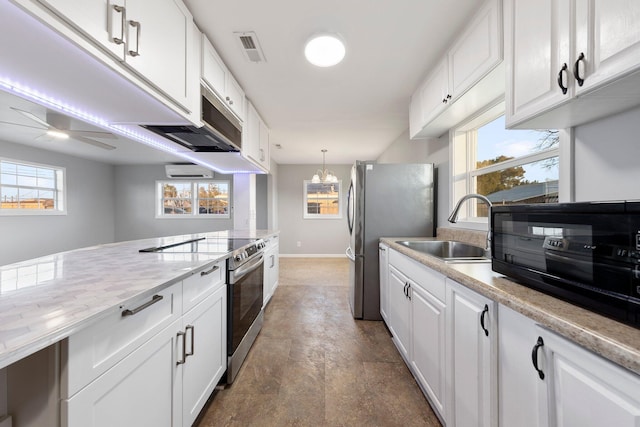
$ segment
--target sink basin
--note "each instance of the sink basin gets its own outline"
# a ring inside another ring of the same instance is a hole
[[[454,263],[459,262],[490,262],[489,253],[484,248],[460,242],[451,241],[423,240],[421,241],[396,241],[400,244],[416,251],[442,259],[446,262]]]

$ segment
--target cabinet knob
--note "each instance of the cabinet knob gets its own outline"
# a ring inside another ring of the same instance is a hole
[[[583,79],[580,75],[580,66],[579,68],[580,62],[586,63],[585,62],[585,56],[583,52],[581,52],[578,58],[574,64],[573,74],[579,86],[583,86],[584,82],[584,77]]]
[[[540,379],[544,380],[545,376],[544,372],[539,368],[538,363],[538,350],[542,347],[544,346],[544,342],[542,338],[543,337],[538,337],[537,341],[532,350],[532,359],[533,365],[538,374]]]
[[[558,74],[557,78],[557,82],[562,91],[563,94],[566,94],[568,90],[568,86],[564,83],[564,77],[567,72],[568,68],[568,66],[565,62]]]

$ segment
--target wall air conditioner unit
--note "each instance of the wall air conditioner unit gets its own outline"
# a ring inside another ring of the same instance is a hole
[[[169,178],[213,178],[213,171],[201,166],[192,164],[174,164],[170,165],[165,165],[166,175]]]

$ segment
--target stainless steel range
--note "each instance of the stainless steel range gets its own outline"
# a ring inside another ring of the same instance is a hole
[[[263,310],[263,292],[264,262],[263,255],[265,242],[261,239],[242,242],[238,239],[234,239],[239,247],[233,251],[227,265],[228,301],[227,313],[228,327],[227,340],[228,364],[226,378],[228,385],[233,382],[253,343],[262,327],[264,315]]]

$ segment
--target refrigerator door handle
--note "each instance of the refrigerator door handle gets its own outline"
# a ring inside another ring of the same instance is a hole
[[[347,195],[347,217],[349,232],[351,236],[353,232],[354,222],[354,214],[352,204],[354,201],[352,200],[354,196],[354,190],[353,181],[351,181],[349,189]]]
[[[349,247],[346,249],[345,253],[348,258],[352,261],[355,262],[355,256],[353,254],[352,250],[349,245]]]

